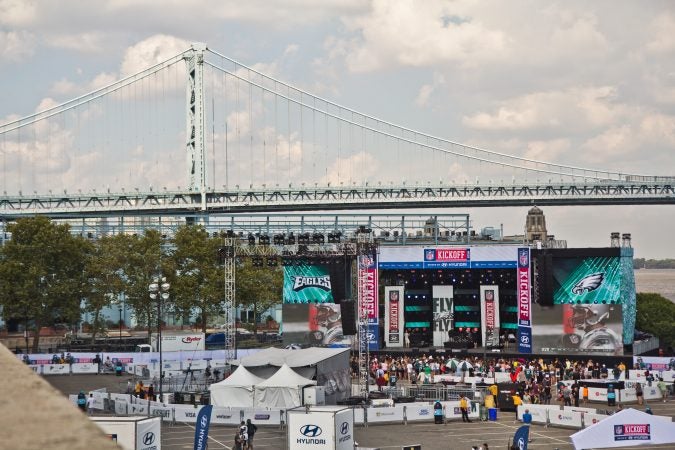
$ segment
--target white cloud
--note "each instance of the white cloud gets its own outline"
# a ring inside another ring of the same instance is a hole
[[[484,61],[499,61],[504,58],[510,45],[509,39],[501,30],[487,26],[475,16],[469,20],[453,21],[453,9],[462,9],[462,4],[449,6],[447,3],[435,1],[415,2],[391,2],[383,0],[375,0],[368,15],[345,17],[344,21],[349,30],[359,34],[361,38],[345,41],[335,41],[337,48],[347,46],[346,64],[352,72],[366,72],[384,69],[399,65],[419,67],[446,62],[455,62],[468,67]]]
[[[9,61],[16,61],[30,56],[34,53],[35,43],[35,38],[33,34],[25,31],[7,31],[7,32],[0,30],[0,64],[2,64],[2,60]]]
[[[442,74],[436,72],[432,83],[424,85],[421,87],[415,100],[415,104],[419,107],[426,107],[429,103],[431,96],[437,89],[445,84],[445,79]]]
[[[462,122],[465,126],[480,130],[505,131],[521,131],[539,129],[552,129],[563,130],[567,133],[592,128],[609,125],[624,112],[624,107],[614,102],[616,95],[616,89],[609,86],[574,88],[562,91],[536,92],[501,102],[494,112],[482,112],[463,117]]]
[[[668,13],[655,18],[650,29],[652,32],[652,39],[647,44],[647,48],[649,52],[658,54],[663,53],[667,53],[675,51],[675,17],[672,13]]]
[[[121,66],[121,75],[126,76],[133,74],[173,57],[190,48],[190,43],[182,39],[172,36],[162,34],[158,34],[150,37],[128,48],[125,53]]]
[[[31,24],[35,18],[37,5],[35,0],[0,0],[0,25],[3,25],[15,27],[21,27]]]
[[[91,53],[102,51],[104,35],[99,32],[88,32],[84,33],[52,36],[46,43],[50,47],[60,48],[82,52]]]

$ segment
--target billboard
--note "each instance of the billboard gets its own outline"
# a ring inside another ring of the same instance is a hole
[[[384,288],[385,302],[385,339],[386,347],[403,347],[404,319],[404,290],[402,286],[387,286]]]
[[[553,303],[558,304],[581,303],[615,303],[620,302],[621,282],[621,266],[619,257],[595,256],[567,258],[554,258],[552,270],[553,280]]]
[[[454,310],[454,288],[450,285],[434,285],[432,288],[433,312],[433,345],[443,347],[445,342],[448,338],[448,332],[453,328]]]
[[[351,340],[343,335],[340,305],[334,304],[282,304],[283,339],[284,345],[319,346],[339,347],[350,346]]]
[[[622,356],[623,352],[622,334],[623,326],[621,305],[611,304],[569,304],[548,306],[533,305],[532,347],[535,353],[595,355]]]
[[[288,265],[283,267],[284,280],[283,291],[283,303],[332,303],[343,300],[345,296],[345,264],[341,262],[334,264],[320,264],[316,263],[295,265]]]
[[[519,247],[511,245],[500,245],[498,246],[433,246],[384,246],[380,248],[378,255],[378,268],[383,269],[478,269],[483,268],[502,269],[517,268]]]
[[[495,330],[498,336],[498,329],[500,326],[499,301],[499,285],[480,285],[480,292],[481,314],[481,324],[482,342],[484,346],[487,341],[488,331],[489,329],[491,338],[495,336]]]
[[[378,300],[378,279],[377,264],[374,258],[368,255],[362,255],[357,258],[358,270],[358,284],[360,307],[367,310],[368,323],[373,324],[377,324],[379,315]]]
[[[529,248],[518,248],[517,269],[517,290],[518,312],[518,340],[519,352],[528,354],[532,352],[532,331],[531,327],[532,323],[531,310],[531,277],[530,268],[531,254]]]

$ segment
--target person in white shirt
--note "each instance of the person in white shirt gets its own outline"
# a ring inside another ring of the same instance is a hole
[[[86,405],[87,412],[89,416],[92,416],[94,412],[94,401],[93,394],[90,393],[90,396],[87,398]]]

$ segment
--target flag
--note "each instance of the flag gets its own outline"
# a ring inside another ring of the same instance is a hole
[[[527,446],[529,437],[529,426],[523,424],[516,432],[514,436],[513,441],[519,450],[527,450]]]
[[[208,434],[211,415],[213,406],[212,405],[208,405],[201,408],[198,415],[195,429],[194,450],[206,450],[207,446]]]

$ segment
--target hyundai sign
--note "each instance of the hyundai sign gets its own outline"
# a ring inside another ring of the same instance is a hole
[[[317,449],[322,450],[353,450],[354,446],[353,425],[353,411],[342,407],[328,406],[314,406],[307,411],[304,407],[288,410],[287,415],[288,424],[287,429],[289,450]]]

